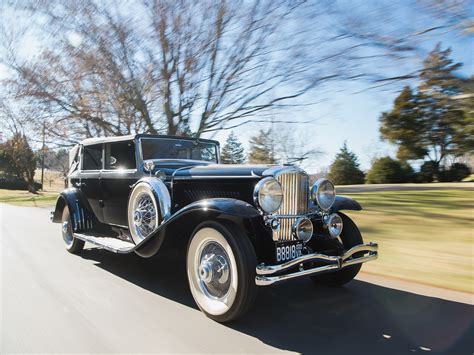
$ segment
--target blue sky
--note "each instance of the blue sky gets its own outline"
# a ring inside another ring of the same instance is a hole
[[[347,141],[349,148],[356,153],[363,169],[369,169],[371,159],[375,156],[390,155],[394,156],[396,147],[380,141],[378,118],[382,112],[390,109],[398,91],[407,83],[400,83],[384,89],[377,89],[367,90],[367,83],[345,83],[338,82],[311,92],[312,98],[324,100],[317,105],[298,110],[289,110],[274,116],[275,120],[315,120],[314,124],[286,127],[282,124],[276,126],[278,130],[291,129],[297,138],[305,142],[308,147],[320,149],[322,153],[303,165],[311,173],[316,172],[330,165],[344,141]],[[452,56],[454,60],[464,64],[459,73],[466,77],[474,75],[473,36],[462,36],[451,32],[442,36],[432,37],[423,44],[423,49],[426,54],[441,40],[443,49],[450,46],[453,51]],[[413,5],[409,0],[395,4],[383,1],[388,11],[393,9],[395,18],[401,23],[394,22],[399,26],[410,27],[411,23],[422,21],[424,28],[434,24],[426,23],[426,14],[419,12],[413,11]],[[247,149],[248,140],[260,128],[267,128],[268,124],[249,124],[233,130]],[[21,46],[23,56],[28,57],[38,55],[41,50],[41,42],[31,36]],[[376,2],[359,2],[354,3],[359,11],[366,11],[378,6]],[[219,140],[223,143],[230,131],[222,131],[214,135],[205,135]],[[7,71],[0,66],[0,79],[7,77]],[[380,71],[387,70],[388,62],[380,62]],[[411,62],[409,66],[421,67],[421,56],[417,63]],[[416,81],[410,84],[416,85]]]
[[[301,120],[315,117],[319,117],[316,124],[306,125],[299,125],[298,131],[301,137],[309,138],[324,152],[303,166],[311,173],[317,172],[330,165],[344,141],[347,141],[348,147],[358,155],[362,170],[368,169],[372,158],[376,156],[389,155],[395,157],[396,147],[380,140],[378,119],[381,112],[389,110],[398,92],[406,83],[391,86],[389,91],[383,91],[378,89],[366,90],[367,85],[362,83],[357,84],[353,83],[342,92],[329,86],[328,91],[334,91],[332,98],[304,112],[300,112]],[[467,36],[463,37],[451,35],[441,38],[435,38],[424,45],[426,51],[430,51],[438,41],[442,41],[442,48],[452,47],[452,57],[455,61],[464,63],[459,74],[465,77],[474,76],[474,44],[472,38]],[[257,129],[268,127],[264,124],[256,124],[235,129],[234,131],[247,148],[247,141]],[[223,142],[226,138],[229,131],[223,131],[213,137]],[[288,112],[279,116],[275,116],[275,119],[284,119]],[[410,85],[416,85],[415,81]]]

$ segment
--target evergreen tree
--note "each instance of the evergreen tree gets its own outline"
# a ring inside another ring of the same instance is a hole
[[[225,144],[221,152],[221,162],[225,164],[240,164],[245,163],[244,149],[242,145],[239,141],[236,135],[232,131],[227,139]]]
[[[400,162],[389,157],[383,157],[374,161],[371,168],[367,174],[367,182],[371,184],[403,183],[409,182],[409,176],[411,172],[411,167],[407,164],[405,165]]]
[[[364,173],[360,170],[358,161],[357,157],[354,153],[349,151],[349,150],[345,141],[340,151],[337,155],[333,163],[331,164],[329,173],[328,174],[328,178],[336,184],[341,185],[360,184],[364,184]]]
[[[250,138],[249,144],[250,142],[249,162],[253,163],[266,164],[276,164],[277,161],[273,139],[272,131],[271,129],[265,130],[260,129],[257,135]]]
[[[450,59],[451,49],[441,50],[439,43],[424,62],[424,68],[420,75],[421,84],[415,93],[407,86],[396,99],[392,111],[383,113],[380,118],[381,124],[380,131],[383,138],[399,146],[397,157],[402,160],[427,158],[430,162],[430,167],[434,169],[435,178],[439,178],[438,174],[440,166],[449,155],[461,155],[466,152],[474,149],[474,138],[471,133],[472,129],[468,117],[459,106],[459,102],[453,99],[463,93],[461,80],[454,73],[462,64],[454,62]]]

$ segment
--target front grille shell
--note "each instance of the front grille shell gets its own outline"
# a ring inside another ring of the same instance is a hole
[[[277,172],[274,176],[281,185],[283,190],[283,200],[282,204],[276,213],[280,222],[280,228],[273,231],[273,240],[281,242],[287,241],[291,241],[295,239],[293,232],[293,226],[299,216],[308,214],[309,205],[309,176],[303,171],[299,169],[293,168]]]

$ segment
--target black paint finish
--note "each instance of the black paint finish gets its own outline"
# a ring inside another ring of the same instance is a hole
[[[93,212],[95,216],[100,222],[104,223],[104,220],[102,206],[101,204],[102,196],[100,181],[100,171],[88,171],[86,172],[81,172],[79,182],[79,188],[87,201]]]
[[[155,168],[153,172],[145,172],[141,160],[139,138],[171,138],[167,136],[137,135],[128,137],[118,137],[117,140],[125,144],[129,138],[136,155],[136,169],[106,169],[107,165],[102,162],[102,169],[90,171],[76,170],[68,177],[72,188],[65,190],[59,197],[53,218],[53,222],[60,222],[62,209],[67,205],[72,211],[73,218],[79,218],[81,209],[94,220],[94,228],[103,232],[128,235],[128,220],[127,215],[129,195],[134,184],[142,177],[153,175],[159,170],[165,173],[166,177],[165,183],[171,196],[171,208],[172,216],[159,227],[155,234],[151,235],[134,250],[140,255],[146,257],[154,255],[159,249],[165,239],[175,239],[189,236],[200,222],[207,219],[224,219],[237,225],[244,230],[255,248],[259,262],[273,262],[275,245],[270,228],[265,225],[262,217],[254,205],[253,198],[254,187],[261,178],[272,172],[275,166],[259,165],[224,165],[192,160],[174,159],[154,160]],[[336,212],[342,210],[362,210],[360,204],[348,197],[338,196],[330,212]],[[103,161],[109,159],[114,138],[88,139],[83,145],[103,145]],[[320,221],[313,221],[316,227],[315,234],[319,232],[322,236],[328,232],[319,229]]]
[[[138,180],[133,171],[125,172],[106,171],[102,172],[100,181],[103,204],[103,213],[104,223],[128,227],[128,222],[127,217],[128,201],[131,190],[131,188]]]
[[[172,211],[174,212],[186,206],[191,203],[201,200],[215,198],[229,198],[237,200],[240,200],[253,205],[253,191],[258,179],[224,179],[220,178],[211,180],[207,179],[196,179],[174,181],[172,185],[172,202],[173,200]]]
[[[336,196],[336,200],[331,208],[331,212],[336,212],[342,210],[354,210],[358,211],[362,210],[362,206],[356,201],[348,197],[342,196]]]

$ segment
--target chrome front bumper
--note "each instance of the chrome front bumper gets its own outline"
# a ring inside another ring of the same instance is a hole
[[[358,245],[345,252],[342,256],[333,256],[315,253],[303,255],[297,258],[282,264],[276,265],[271,265],[259,264],[256,269],[257,276],[255,281],[257,285],[262,286],[273,284],[273,283],[298,277],[337,271],[345,267],[370,261],[377,259],[378,255],[378,243],[369,243]],[[326,263],[323,265],[308,269],[304,269],[304,264],[308,262],[317,262]],[[299,267],[299,271],[295,271],[290,273],[283,273],[295,267]],[[363,253],[363,255],[353,258],[351,257],[356,253]]]

